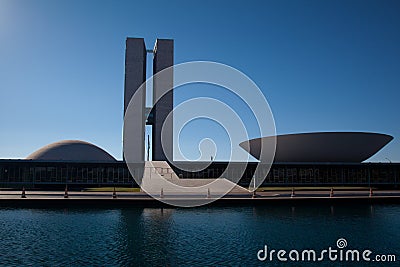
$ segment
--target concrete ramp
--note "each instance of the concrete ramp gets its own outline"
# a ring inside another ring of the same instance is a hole
[[[150,162],[145,162],[145,169],[141,187],[146,193],[157,195],[161,195],[161,191],[164,196],[170,195],[177,196],[191,195],[189,196],[201,196],[203,197],[212,195],[217,196],[225,195],[226,193],[231,194],[250,194],[250,191],[224,178],[219,178],[211,179],[209,178],[199,179],[179,178],[166,161],[152,161]]]

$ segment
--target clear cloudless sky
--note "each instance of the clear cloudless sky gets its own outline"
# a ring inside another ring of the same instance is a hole
[[[123,118],[124,57],[126,37],[144,37],[148,48],[152,48],[157,37],[175,39],[175,63],[197,60],[207,60],[219,62],[235,67],[250,77],[262,90],[268,100],[274,115],[278,134],[319,131],[369,131],[392,134],[396,139],[370,160],[375,161],[400,161],[400,0],[355,0],[229,1],[104,1],[0,0],[0,158],[23,158],[46,144],[65,139],[80,139],[99,145],[117,158],[121,158]]]

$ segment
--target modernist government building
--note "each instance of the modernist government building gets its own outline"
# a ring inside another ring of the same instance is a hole
[[[262,186],[327,186],[348,185],[386,187],[394,188],[400,186],[400,163],[371,163],[365,162],[394,138],[386,134],[355,132],[319,132],[311,133],[280,135],[276,136],[276,150],[274,162],[269,172],[265,171],[262,175],[266,176]],[[0,159],[0,187],[11,187],[44,188],[69,186],[78,188],[104,186],[138,186],[131,175],[125,162],[117,160],[103,149],[93,144],[77,140],[65,140],[50,144],[34,152],[23,159]],[[149,52],[153,53],[153,75],[173,65],[174,58],[173,39],[157,39],[154,50],[146,50],[144,38],[127,38],[125,56],[125,75],[124,114],[133,95],[146,78],[146,59]],[[152,125],[152,160],[157,161],[168,161],[161,147],[161,127],[167,115],[173,108],[173,91],[171,91],[153,106],[145,124]],[[214,162],[202,171],[185,171],[172,166],[173,170],[179,177],[190,178],[218,178],[224,171],[229,162]],[[261,152],[261,143],[273,137],[261,137],[237,144],[258,159]],[[249,162],[244,173],[240,175],[238,184],[248,188],[258,162]],[[163,91],[162,86],[173,84],[172,74],[170,79],[162,83],[154,82],[153,96]],[[143,133],[137,152],[144,158],[144,125],[138,122],[138,129]],[[143,111],[149,110],[143,102]]]

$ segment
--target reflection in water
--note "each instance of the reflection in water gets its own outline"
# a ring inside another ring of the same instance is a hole
[[[125,209],[121,210],[121,219],[118,224],[118,230],[119,248],[122,248],[119,253],[118,262],[122,265],[161,265],[171,265],[171,255],[168,254],[168,244],[172,237],[170,236],[170,225],[172,222],[170,218],[174,211],[174,209],[157,208],[142,208],[140,209]]]
[[[301,249],[310,248],[321,249],[335,245],[336,240],[341,237],[346,238],[352,248],[369,248],[377,253],[390,253],[400,255],[400,232],[400,205],[328,205],[316,203],[312,206],[302,205],[274,205],[263,207],[206,207],[189,209],[163,208],[131,208],[104,210],[100,209],[68,209],[64,210],[50,209],[0,209],[0,249],[2,264],[7,265],[76,265],[158,266],[203,266],[240,265],[255,266],[260,265],[256,257],[256,252],[265,245],[279,249]]]

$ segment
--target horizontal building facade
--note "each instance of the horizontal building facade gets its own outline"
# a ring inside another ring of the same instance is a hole
[[[239,181],[240,185],[248,187],[253,176],[266,177],[262,186],[347,186],[378,186],[392,188],[400,187],[400,163],[274,163],[269,172],[267,166],[261,166],[255,174],[257,163],[251,162],[247,166],[243,174],[239,171],[239,167],[231,169],[230,177]],[[120,161],[113,163],[89,162],[49,162],[30,160],[0,160],[0,187],[8,187],[23,186],[30,188],[61,187],[67,184],[72,187],[79,187],[124,186],[134,187],[138,186],[124,162]],[[219,162],[214,162],[207,168],[201,171],[184,171],[174,168],[177,175],[183,178],[217,178],[225,171],[227,163]],[[133,175],[139,175],[142,171],[138,170]],[[193,170],[197,167],[192,162]]]

